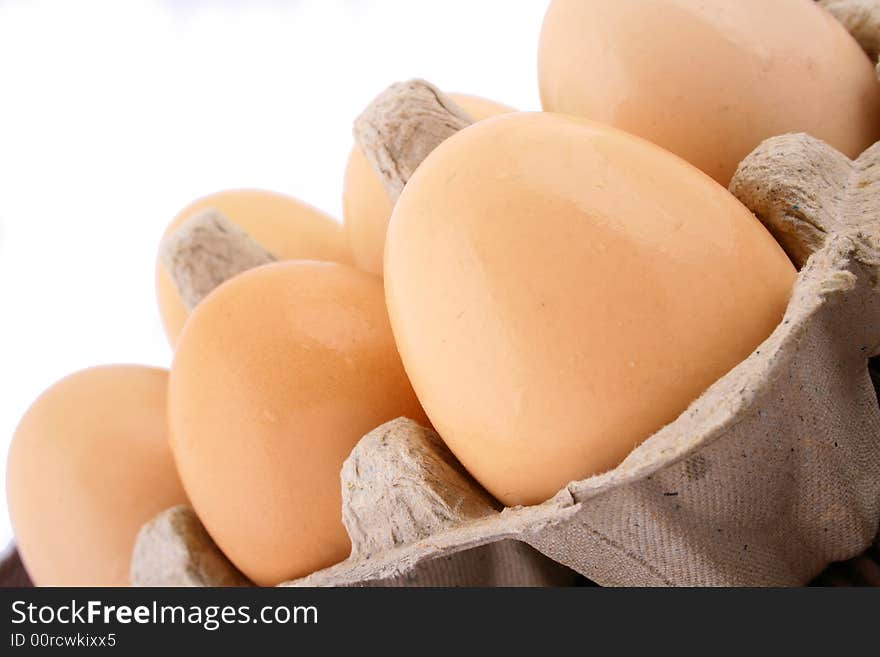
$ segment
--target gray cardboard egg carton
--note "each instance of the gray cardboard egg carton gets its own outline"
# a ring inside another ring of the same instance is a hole
[[[880,352],[880,143],[853,161],[807,135],[787,135],[767,140],[742,162],[729,188],[765,224],[801,269],[784,319],[771,336],[744,361],[705,392],[681,416],[649,438],[612,471],[567,485],[543,505],[503,509],[470,477],[434,432],[402,418],[378,427],[357,444],[342,469],[343,521],[353,544],[347,560],[282,586],[469,585],[556,585],[573,583],[576,572],[602,585],[802,585],[831,563],[859,555],[876,540],[880,518],[880,410],[866,363]],[[222,556],[190,507],[174,507],[142,528],[133,557],[131,576],[134,585],[248,585],[247,580]],[[824,1],[876,58],[877,30],[859,34],[867,21],[852,18],[871,4],[870,17],[877,17],[877,2]]]

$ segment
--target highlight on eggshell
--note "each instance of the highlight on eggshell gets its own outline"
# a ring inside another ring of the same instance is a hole
[[[7,464],[7,500],[20,554],[32,580],[39,586],[128,586],[132,549],[141,526],[159,512],[187,501],[176,471],[168,442],[166,407],[168,372],[163,369],[131,365],[118,365],[87,369],[66,377],[46,390],[25,413],[13,437]]]
[[[185,208],[172,220],[165,233],[165,239],[187,221],[205,211],[216,211],[243,230],[278,259],[310,259],[349,263],[351,259],[340,223],[321,211],[299,200],[276,192],[253,189],[234,189],[215,193],[196,200]],[[161,319],[170,343],[175,344],[189,312],[160,256],[156,265],[156,287]]]
[[[552,0],[543,23],[538,60],[541,98],[544,110],[576,115],[603,122],[645,138],[681,156],[726,186],[740,161],[768,137],[801,131],[823,140],[852,159],[880,138],[880,86],[871,60],[844,27],[815,2],[804,0],[592,0]]]
[[[383,268],[383,258],[387,228],[393,207],[393,202],[381,179],[365,156],[360,146],[355,142],[350,152],[345,169],[343,195],[344,228],[354,264],[360,269],[381,276]],[[450,92],[449,97],[477,121],[493,116],[515,111],[512,107],[481,97]]]
[[[388,321],[380,280],[345,264],[310,261],[289,261],[265,265],[234,277],[213,291],[195,308],[180,337],[171,372],[168,407],[172,448],[183,484],[201,521],[222,551],[248,577],[259,585],[273,585],[337,563],[348,556],[351,544],[342,522],[340,470],[351,449],[363,435],[385,422],[403,416],[425,423],[426,419],[401,364]]]
[[[384,279],[388,309],[397,345],[414,389],[434,427],[469,472],[506,506],[542,503],[568,483],[613,469],[634,447],[677,416],[712,383],[745,358],[779,324],[795,278],[795,269],[768,231],[730,193],[688,163],[646,141],[598,123],[549,113],[518,113],[492,118],[464,129],[436,148],[415,172],[398,200],[389,225]]]

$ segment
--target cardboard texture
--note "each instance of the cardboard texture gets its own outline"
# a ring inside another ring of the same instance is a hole
[[[382,181],[393,203],[397,200],[407,181],[430,152],[446,139],[474,122],[467,112],[433,85],[423,80],[411,80],[394,84],[376,98],[355,121],[353,131],[355,140]]]
[[[876,61],[880,55],[880,0],[818,0],[819,4],[830,13],[842,24],[859,43],[872,60]]]
[[[783,322],[748,358],[711,387],[678,418],[649,438],[611,472],[569,484],[545,504],[501,510],[461,467],[434,432],[401,418],[378,428],[360,440],[342,469],[343,521],[353,542],[351,557],[341,563],[285,585],[371,586],[376,585],[551,585],[574,583],[576,572],[602,585],[794,586],[806,584],[831,563],[855,558],[870,548],[880,525],[880,411],[867,360],[880,352],[880,143],[853,161],[807,135],[786,135],[765,141],[740,166],[729,189],[762,220],[801,269]],[[359,120],[360,143],[394,195],[433,147],[470,121],[429,84],[414,80],[382,94]],[[132,584],[210,584],[237,578],[233,569],[192,578],[194,563],[224,563],[216,547],[196,531],[175,531],[164,514],[142,529],[132,564]],[[878,2],[831,0],[822,3],[850,30],[872,57],[876,57]],[[416,96],[422,103],[414,116],[399,99]],[[418,155],[406,154],[405,143],[419,140]],[[187,526],[199,522],[189,509]]]
[[[218,285],[238,274],[258,266],[274,262],[276,258],[238,226],[216,209],[208,209],[195,215],[186,221],[176,230],[163,239],[160,248],[162,262],[173,279],[187,309],[191,310]]]
[[[130,580],[142,586],[158,586],[169,585],[185,587],[224,586],[245,586],[251,583],[228,560],[214,543],[190,506],[180,505],[164,511],[141,529],[134,549]]]

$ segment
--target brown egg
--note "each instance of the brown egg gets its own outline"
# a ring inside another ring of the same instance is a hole
[[[742,360],[771,333],[784,313],[796,272],[780,247],[755,217],[721,186],[679,158],[627,133],[574,117],[537,113],[500,116],[472,125],[444,142],[422,163],[401,194],[389,225],[384,281],[391,324],[410,380],[431,422],[462,463],[492,494],[508,505],[542,503],[566,484],[613,468],[638,444],[678,415],[712,383]]]
[[[604,122],[650,140],[684,158],[727,186],[739,162],[765,138],[791,132],[804,132],[825,141],[852,158],[880,138],[880,88],[871,61],[843,27],[813,1],[802,0],[553,0],[544,20],[539,53],[540,87],[544,110],[577,115]]]
[[[341,225],[330,216],[296,199],[278,193],[262,190],[240,189],[219,192],[199,199],[188,206],[176,216],[167,229],[165,236],[199,212],[209,209],[217,209],[279,259],[313,259],[349,263],[350,257]],[[158,259],[156,267],[156,283],[160,312],[167,336],[173,347],[189,313],[162,262]]]
[[[386,232],[393,205],[383,184],[356,143],[351,150],[345,172],[343,197],[344,207],[344,227],[354,264],[362,270],[381,276]],[[477,121],[500,114],[514,112],[513,108],[484,98],[462,94],[448,95]]]
[[[121,365],[93,368],[70,375],[44,392],[26,412],[13,438],[8,461],[7,486],[9,509],[21,557],[35,583],[42,586],[128,586],[129,567],[136,536],[142,525],[164,509],[187,502],[168,447],[166,412],[167,371],[148,367]]]
[[[379,279],[344,264],[292,261],[263,266],[233,278],[208,295],[194,311],[180,338],[170,378],[169,409],[172,448],[186,489],[201,520],[224,553],[257,584],[272,585],[342,561],[350,553],[350,542],[341,521],[340,468],[360,437],[386,421],[402,416],[425,422],[424,415],[406,377],[392,338]]]

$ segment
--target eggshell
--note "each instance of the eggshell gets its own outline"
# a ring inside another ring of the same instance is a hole
[[[194,215],[207,209],[217,209],[279,259],[312,259],[348,263],[351,259],[341,225],[330,216],[296,199],[274,192],[251,189],[238,189],[218,192],[195,201],[179,213],[167,228],[166,236]],[[170,343],[174,345],[189,314],[161,260],[156,261],[156,286],[161,318]]]
[[[805,132],[830,144],[852,158],[880,138],[880,90],[872,62],[843,27],[815,3],[807,0],[636,0],[553,0],[546,14],[539,49],[540,90],[544,109],[598,120],[643,137],[683,157],[727,186],[739,162],[765,138],[791,132]]]
[[[9,508],[19,550],[34,583],[44,586],[128,586],[132,550],[140,527],[163,509],[187,502],[168,447],[166,412],[167,370],[121,365],[94,368],[75,373],[52,386],[38,398],[23,417],[14,436],[8,458],[7,489]]]
[[[356,143],[350,153],[345,172],[343,197],[344,229],[355,266],[365,271],[381,276],[383,268],[383,256],[387,226],[393,208],[393,204],[381,180]],[[462,94],[448,95],[477,121],[493,116],[515,111],[508,106],[480,97]]]
[[[341,520],[340,471],[344,460],[363,434],[400,415],[424,422],[424,415],[403,370],[388,323],[381,283],[376,277],[341,264],[297,261],[264,265],[225,282],[197,306],[182,333],[172,367],[169,404],[172,449],[186,489],[204,526],[231,561],[257,584],[272,585],[342,561],[350,553],[350,542]]]
[[[442,143],[421,165],[403,191],[390,221],[385,261],[385,284],[389,315],[403,361],[421,403],[438,432],[467,469],[496,497],[508,505],[540,503],[570,482],[612,469],[639,443],[681,413],[691,401],[768,337],[782,316],[796,275],[792,264],[758,220],[727,191],[686,162],[645,141],[597,123],[563,115],[519,113],[490,119],[469,127]]]

